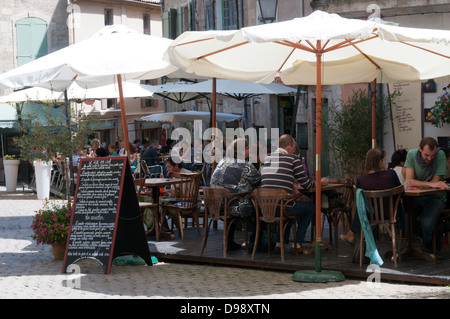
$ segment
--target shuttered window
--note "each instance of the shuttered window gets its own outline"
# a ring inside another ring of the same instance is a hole
[[[163,37],[174,39],[185,31],[189,31],[194,29],[192,15],[193,15],[192,2],[187,5],[182,7],[175,8],[171,8],[167,11],[162,13],[163,33]]]

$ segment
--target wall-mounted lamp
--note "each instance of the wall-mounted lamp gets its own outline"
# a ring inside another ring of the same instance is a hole
[[[278,0],[258,0],[261,15],[261,19],[263,23],[271,23],[275,21],[276,19],[277,6]]]

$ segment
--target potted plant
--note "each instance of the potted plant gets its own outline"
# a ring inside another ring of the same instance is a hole
[[[70,107],[63,104],[55,104],[39,102],[45,114],[45,118],[38,118],[33,115],[21,115],[20,128],[22,134],[14,139],[14,143],[18,146],[20,153],[22,159],[33,163],[35,167],[36,187],[39,199],[49,198],[50,194],[50,184],[52,161],[60,160],[65,183],[65,193],[67,198],[70,198],[70,175],[73,171],[71,166],[66,159],[71,159],[72,155],[81,150],[90,135],[95,131],[99,119],[95,116],[81,116],[81,111],[78,113],[73,113]],[[61,108],[61,112],[54,112],[53,108]]]
[[[37,195],[37,199],[48,199],[50,195],[50,190],[51,172],[53,163],[52,158],[47,151],[43,150],[45,151],[40,152],[36,152],[36,154],[34,157],[33,163],[35,170],[35,176]]]
[[[332,151],[336,171],[334,172],[336,176],[343,176],[350,179],[355,182],[357,177],[364,172],[364,165],[366,152],[371,148],[371,132],[372,126],[371,99],[366,91],[359,89],[351,96],[339,106],[338,104],[331,104],[328,111],[328,115],[329,121],[324,124],[324,129],[328,131],[329,141],[328,147]],[[377,110],[376,115],[377,131],[381,131],[384,119],[389,115],[389,105],[394,104],[395,97],[401,94],[397,91],[389,95],[383,95],[377,98]],[[383,134],[378,134],[377,138],[381,138]]]
[[[12,192],[16,191],[17,184],[18,170],[20,160],[18,159],[13,155],[6,155],[3,159],[3,163],[5,172],[5,178],[6,188],[7,192]]]
[[[66,202],[56,201],[51,203],[46,199],[43,208],[36,212],[30,227],[34,233],[32,237],[38,245],[41,244],[46,244],[51,245],[55,259],[63,259],[67,241],[70,230],[70,225],[72,213],[72,203],[70,200]]]
[[[431,109],[429,118],[432,124],[437,127],[441,127],[446,124],[450,124],[450,84],[449,84],[443,88],[444,93],[438,97],[434,105]]]

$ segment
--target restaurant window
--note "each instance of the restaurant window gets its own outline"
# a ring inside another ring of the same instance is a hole
[[[150,22],[151,22],[149,14],[144,14],[143,17],[143,33],[149,35],[151,34],[151,26]]]
[[[113,9],[105,9],[104,12],[104,17],[105,25],[113,25],[114,23]]]
[[[192,3],[188,3],[187,5],[181,7],[175,8],[177,9],[172,8],[167,11],[162,13],[163,36],[169,38],[174,39],[181,34],[186,31],[194,30],[193,19],[192,15],[194,14],[192,8]]]
[[[118,105],[117,100],[118,99],[107,99],[106,101],[107,109],[113,108],[117,108]]]
[[[237,15],[238,17],[237,5],[237,1],[235,0],[223,0],[222,3],[222,22],[223,30],[234,30],[238,28],[238,22]]]
[[[147,107],[154,107],[158,106],[158,103],[156,99],[154,98],[141,98],[141,106],[142,108]],[[150,85],[159,85],[160,80],[158,79],[152,79],[148,80],[143,80],[142,79],[141,84]]]

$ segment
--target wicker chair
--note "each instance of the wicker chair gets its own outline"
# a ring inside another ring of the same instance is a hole
[[[391,189],[379,190],[363,190],[362,193],[365,198],[367,198],[369,207],[369,221],[371,227],[378,226],[385,229],[391,238],[393,251],[393,256],[394,266],[397,267],[397,259],[401,260],[400,248],[401,250],[401,230],[399,239],[396,237],[395,226],[397,222],[397,212],[404,189],[403,185]],[[363,253],[364,233],[361,228],[360,245],[360,267],[362,267],[363,259]],[[397,238],[399,244],[397,249]],[[385,215],[385,210],[387,211]]]
[[[284,235],[286,227],[289,223],[293,225],[294,239],[294,245],[297,246],[296,229],[296,217],[287,215],[285,212],[286,205],[294,201],[296,197],[289,195],[283,189],[265,188],[257,188],[252,193],[252,199],[256,212],[256,234],[254,246],[253,248],[252,259],[254,259],[261,231],[261,222],[267,223],[268,238],[270,238],[270,224],[279,223],[280,231],[280,243],[282,243],[280,248],[281,254],[281,259],[283,262],[285,258],[284,253]],[[268,244],[268,252],[270,255],[271,248],[269,239]],[[279,211],[279,216],[277,216],[277,211]]]
[[[342,220],[344,227],[344,234],[345,232],[345,228],[350,226],[352,221],[352,214],[355,203],[355,192],[352,181],[346,181],[345,185],[339,190],[342,194],[338,198],[340,205],[336,207],[322,208],[323,220],[326,218],[329,224],[329,235],[330,241],[334,246],[335,253],[338,254],[338,234],[339,224]],[[334,244],[332,240],[334,234]],[[322,233],[324,228],[322,224]]]
[[[169,172],[169,178],[179,178],[181,182],[174,184],[176,197],[174,199],[168,200],[163,200],[161,203],[162,211],[161,220],[163,220],[168,213],[169,208],[172,212],[176,212],[176,216],[174,222],[176,223],[179,230],[179,234],[182,240],[184,239],[183,227],[183,223],[182,221],[183,217],[192,217],[196,224],[198,233],[201,239],[202,237],[200,227],[198,214],[199,208],[198,201],[200,181],[201,181],[201,173],[179,173]]]
[[[149,193],[145,192],[144,191],[145,182],[145,178],[141,178],[139,179],[135,179],[134,182],[137,194],[138,201],[141,214],[143,216],[145,210],[150,208],[153,212],[153,226],[155,231],[156,239],[158,242],[159,240],[160,235],[159,222],[159,203],[155,203],[140,201],[140,195],[150,195]]]
[[[223,255],[226,259],[228,246],[228,236],[230,228],[234,222],[238,220],[241,216],[230,213],[229,208],[232,202],[248,194],[249,193],[230,193],[230,191],[224,188],[203,187],[204,197],[204,201],[205,213],[204,218],[210,222],[207,222],[201,250],[201,254],[202,256],[206,246],[212,221],[222,220],[224,224],[223,237]],[[247,240],[247,230],[245,227],[246,238]]]

